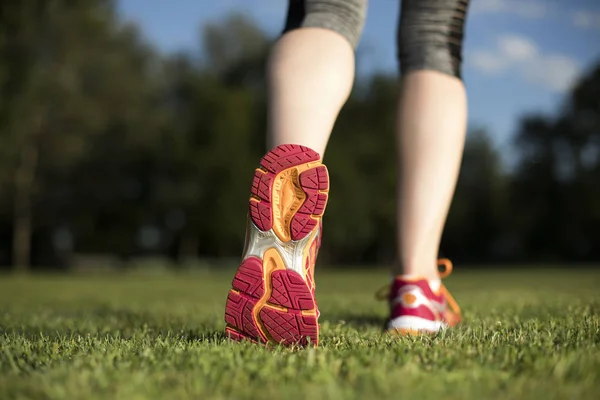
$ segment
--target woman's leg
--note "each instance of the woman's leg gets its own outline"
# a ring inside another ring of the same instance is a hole
[[[468,0],[403,0],[398,35],[398,52],[402,76],[397,122],[398,188],[397,204],[398,262],[389,298],[391,312],[388,329],[406,334],[438,331],[460,322],[460,309],[440,281],[437,258],[441,236],[457,180],[465,140],[467,112],[466,95],[460,73],[463,32]],[[451,264],[445,261],[446,273],[451,272]]]
[[[363,27],[367,4],[367,0],[291,0],[284,34],[275,45],[271,53],[268,68],[269,102],[268,115],[268,149],[283,144],[300,144],[313,149],[323,157],[333,126],[342,107],[348,98],[354,81],[354,49],[359,39]]]
[[[402,77],[397,126],[398,182],[398,259],[397,273],[426,277],[433,280],[438,279],[437,258],[441,236],[457,180],[466,135],[467,105],[465,89],[461,77],[461,56],[464,24],[468,0],[403,0],[398,34],[399,54]]]
[[[229,336],[237,340],[247,339],[280,343],[288,345],[318,343],[318,311],[315,296],[314,268],[321,239],[321,220],[327,202],[329,186],[327,169],[321,162],[335,121],[341,108],[349,96],[354,78],[354,48],[361,33],[366,11],[366,0],[291,0],[285,34],[276,44],[271,54],[268,71],[269,99],[268,117],[269,125],[269,152],[264,156],[254,174],[249,203],[249,218],[244,252],[241,265],[233,281],[228,297],[225,316]]]

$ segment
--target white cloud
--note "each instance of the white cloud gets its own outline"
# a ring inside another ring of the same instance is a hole
[[[495,48],[471,51],[467,56],[467,63],[480,72],[489,75],[499,75],[505,73],[511,73],[527,82],[538,86],[542,86],[551,91],[560,92],[570,89],[580,74],[580,67],[574,59],[566,55],[550,53],[545,55],[534,42],[526,37],[512,34],[499,36]]]
[[[537,57],[539,52],[537,46],[529,39],[525,37],[517,35],[503,35],[498,38],[498,49],[500,53],[511,61],[521,61],[531,59]]]
[[[584,29],[600,29],[600,11],[595,12],[593,11],[586,11],[580,10],[572,13],[572,22],[576,27]]]
[[[525,65],[522,71],[525,78],[532,83],[541,85],[558,92],[566,91],[570,89],[580,74],[580,68],[576,61],[570,57],[558,54],[550,54],[532,60],[532,62]]]
[[[549,6],[547,3],[540,0],[475,0],[470,7],[470,13],[478,13],[482,14],[497,13],[513,14],[528,19],[539,19],[545,17],[549,12]]]

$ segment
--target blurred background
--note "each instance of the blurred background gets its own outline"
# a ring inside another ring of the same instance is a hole
[[[23,0],[3,3],[0,8],[0,260],[3,269],[26,270],[70,269],[75,270],[116,269],[155,264],[179,269],[197,266],[234,264],[242,251],[248,195],[253,171],[264,151],[265,113],[264,68],[268,50],[282,28],[287,0],[170,1],[166,0]],[[600,4],[595,0],[472,0],[467,27],[463,71],[470,101],[470,127],[461,175],[440,251],[458,263],[478,265],[556,263],[570,265],[600,261]],[[319,259],[326,265],[388,265],[394,260],[394,115],[397,81],[394,39],[399,6],[397,0],[372,0],[363,38],[357,52],[357,79],[355,89],[337,124],[326,157],[331,177],[332,193],[324,223],[325,237]]]

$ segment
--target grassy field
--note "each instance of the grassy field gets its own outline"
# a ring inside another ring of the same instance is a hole
[[[0,277],[0,399],[261,399],[440,399],[600,399],[600,271],[466,272],[458,270],[446,283],[462,306],[466,321],[463,326],[432,338],[398,338],[380,333],[387,306],[375,300],[373,294],[388,278],[385,271],[322,272],[317,274],[317,295],[322,313],[322,345],[316,349],[301,350],[271,349],[230,342],[222,335],[224,302],[233,271],[179,276],[106,276]]]

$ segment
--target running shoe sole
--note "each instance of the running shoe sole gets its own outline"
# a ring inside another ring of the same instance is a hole
[[[305,346],[309,344],[317,345],[319,331],[317,306],[312,289],[305,276],[310,248],[319,233],[321,219],[327,203],[329,186],[328,172],[315,151],[301,145],[281,145],[267,153],[262,159],[253,179],[249,204],[249,215],[245,248],[240,266],[235,276],[227,299],[225,317],[227,335],[234,340],[250,340],[255,342]]]

